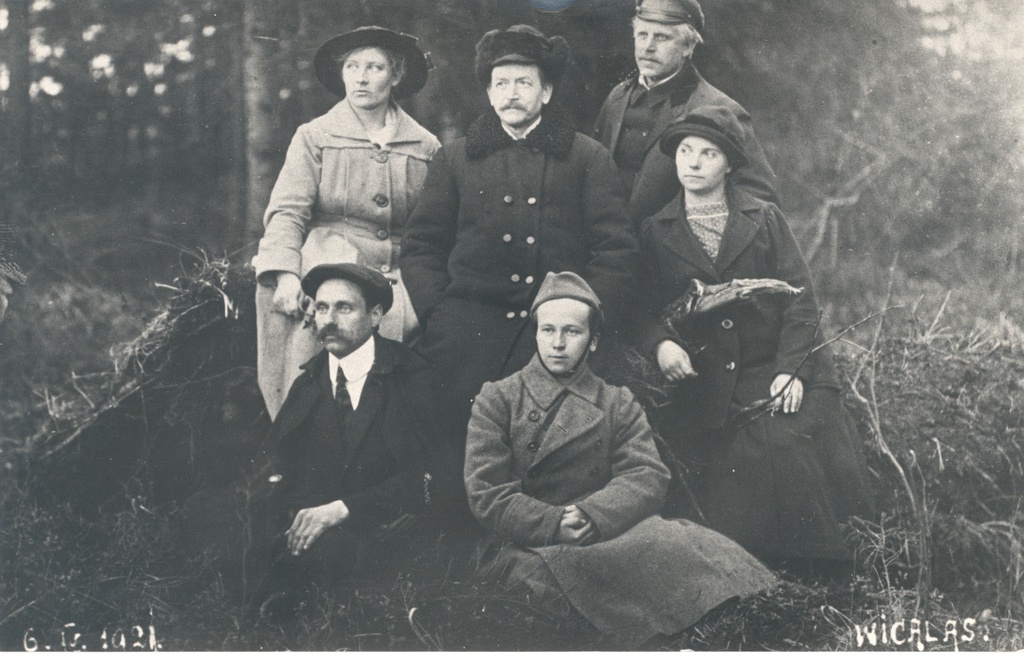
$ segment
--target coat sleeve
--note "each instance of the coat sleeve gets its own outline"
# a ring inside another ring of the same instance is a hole
[[[762,148],[754,132],[752,119],[748,112],[740,107],[736,114],[741,127],[740,141],[748,162],[745,166],[736,170],[732,177],[733,183],[758,199],[778,205],[781,203],[778,191],[778,180],[766,157]]]
[[[400,264],[404,283],[417,316],[422,323],[440,300],[450,281],[448,269],[448,259],[456,239],[458,223],[459,195],[454,171],[448,159],[445,147],[441,147],[430,164],[420,198],[407,222],[402,248]]]
[[[588,225],[587,237],[590,259],[583,275],[604,305],[606,318],[612,328],[623,327],[635,309],[636,275],[639,254],[626,209],[625,191],[609,152],[597,143],[588,140],[591,151],[587,159],[583,199],[583,216]]]
[[[767,226],[774,253],[774,277],[797,287],[803,288],[803,292],[791,300],[783,313],[779,342],[775,363],[776,373],[794,374],[802,364],[800,375],[806,378],[812,360],[808,357],[815,346],[820,322],[819,312],[808,267],[796,241],[782,214],[776,206],[769,206]]]
[[[284,164],[275,184],[263,220],[265,232],[253,261],[257,278],[263,280],[266,275],[283,271],[301,275],[301,252],[317,197],[322,165],[322,155],[320,147],[315,143],[308,125],[302,125],[296,132],[289,146]]]
[[[671,473],[661,460],[644,412],[631,393],[624,388],[618,388],[618,398],[611,407],[612,423],[615,432],[611,442],[612,478],[605,487],[575,504],[587,514],[597,527],[600,541],[614,538],[659,510],[667,491]]]
[[[592,135],[595,139],[607,148],[609,148],[610,134],[610,126],[607,125],[608,121],[607,116],[612,97],[615,96],[616,88],[613,89],[603,103],[596,118]]]
[[[495,383],[485,383],[474,404],[468,430],[464,474],[470,509],[483,526],[502,538],[527,546],[543,546],[553,544],[563,507],[548,504],[524,493],[521,479],[515,474],[509,432],[512,411],[510,402]]]

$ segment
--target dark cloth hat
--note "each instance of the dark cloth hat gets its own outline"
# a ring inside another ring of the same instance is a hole
[[[535,314],[539,306],[546,302],[557,299],[574,299],[585,303],[597,311],[599,316],[603,317],[603,312],[601,302],[589,284],[579,275],[573,272],[566,271],[558,273],[552,272],[548,273],[542,283],[531,307],[531,314]]]
[[[697,0],[636,0],[636,16],[642,19],[667,24],[678,24],[687,23],[693,26],[698,32],[702,32],[704,27],[704,16],[701,8]]]
[[[366,47],[377,47],[386,49],[404,58],[405,64],[405,75],[393,90],[394,98],[399,99],[408,97],[420,90],[426,82],[431,64],[428,56],[424,54],[417,44],[417,38],[377,26],[364,26],[331,38],[324,42],[318,49],[314,58],[314,68],[318,79],[325,88],[342,98],[346,97],[346,90],[341,74],[340,65],[334,58],[355,49]]]
[[[384,314],[389,311],[393,303],[393,293],[390,281],[377,271],[355,263],[319,264],[309,270],[301,282],[303,292],[310,297],[315,299],[317,291],[323,282],[332,279],[341,279],[353,282],[362,290],[368,310],[377,304],[381,304]]]
[[[556,85],[569,64],[570,50],[566,40],[560,36],[547,37],[534,27],[526,25],[514,25],[504,31],[494,29],[486,33],[476,45],[475,69],[478,78],[484,86],[490,85],[492,68],[501,64],[535,64],[542,70],[547,80]]]
[[[660,151],[673,158],[679,144],[686,135],[695,135],[707,139],[723,150],[733,170],[742,167],[749,162],[740,144],[739,136],[742,132],[742,128],[734,112],[723,106],[713,106],[693,109],[680,120],[674,122],[668,126],[660,139]]]

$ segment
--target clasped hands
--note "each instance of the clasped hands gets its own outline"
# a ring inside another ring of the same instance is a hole
[[[556,542],[560,544],[581,545],[589,544],[596,539],[597,533],[596,526],[586,513],[578,508],[574,503],[564,508],[559,523],[555,538]]]

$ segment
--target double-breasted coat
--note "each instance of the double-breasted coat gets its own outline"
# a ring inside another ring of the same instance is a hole
[[[584,366],[571,381],[556,380],[535,356],[523,370],[501,381],[485,384],[475,403],[469,426],[464,474],[471,510],[497,541],[514,543],[499,554],[500,560],[530,564],[539,556],[547,568],[531,572],[550,576],[572,604],[598,628],[632,646],[657,633],[674,633],[696,622],[704,613],[731,597],[751,594],[774,583],[771,573],[736,544],[713,531],[682,520],[666,520],[656,515],[665,495],[670,473],[660,459],[644,412],[628,389],[608,385]],[[562,511],[570,503],[585,512],[598,529],[595,543],[583,547],[557,544],[555,537]]]
[[[445,407],[451,411],[453,427],[464,433],[472,399],[483,382],[496,380],[522,368],[535,350],[528,310],[547,272],[572,271],[583,276],[603,302],[611,331],[630,313],[635,295],[636,242],[626,215],[624,194],[608,151],[591,138],[575,132],[566,116],[548,105],[539,123],[524,140],[514,142],[501,126],[498,116],[491,109],[471,125],[466,137],[443,147],[431,163],[423,193],[408,223],[401,263],[412,304],[424,329],[418,348],[439,370]]]
[[[775,203],[779,202],[777,180],[755,135],[750,115],[739,103],[703,79],[691,62],[687,62],[677,75],[664,83],[665,87],[657,91],[649,111],[654,115],[649,121],[651,129],[631,137],[642,141],[640,148],[645,154],[639,171],[621,171],[630,191],[629,214],[635,224],[662,208],[680,189],[673,158],[665,157],[657,144],[668,125],[694,108],[708,106],[725,106],[734,113],[742,129],[737,138],[750,163],[734,172],[736,185],[758,198]],[[624,120],[631,97],[641,88],[637,73],[614,87],[603,104],[595,123],[594,136],[614,154],[618,153]]]
[[[808,269],[794,237],[779,209],[727,183],[728,217],[717,256],[712,260],[692,231],[686,218],[683,192],[640,225],[640,242],[651,269],[646,288],[654,297],[644,343],[651,353],[663,339],[677,340],[688,352],[698,376],[676,385],[672,405],[664,409],[660,426],[668,442],[695,467],[696,477],[691,486],[709,523],[761,557],[809,556],[841,559],[849,556],[839,525],[853,515],[871,517],[875,510],[860,438],[839,397],[840,387],[829,350],[818,332],[819,314]],[[804,290],[798,296],[758,298],[753,302],[737,302],[694,319],[681,334],[654,319],[662,307],[680,297],[694,278],[706,283],[721,283],[740,278],[775,278]],[[770,384],[779,373],[799,376],[805,387],[803,404],[797,414],[738,414],[742,409],[770,398]]]
[[[394,283],[395,303],[380,325],[381,336],[401,341],[409,340],[419,326],[405,290],[399,266],[400,247],[408,216],[416,202],[425,181],[428,164],[440,145],[436,138],[396,105],[392,110],[393,129],[387,144],[378,145],[371,141],[347,100],[342,100],[324,115],[297,128],[264,215],[265,232],[253,262],[257,274],[258,378],[271,418],[275,417],[300,366],[319,350],[313,333],[303,328],[303,322],[275,312],[272,307],[277,272],[290,272],[300,277],[317,264],[333,262],[356,262],[381,272]]]

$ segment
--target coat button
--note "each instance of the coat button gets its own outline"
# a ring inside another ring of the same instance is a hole
[[[388,238],[389,236],[389,232],[385,229],[380,229],[378,230],[377,230],[376,234],[379,239],[384,240]]]
[[[514,311],[511,311],[507,312],[506,317],[509,319],[513,319],[516,317],[516,313]]]
[[[529,316],[529,312],[526,310],[522,310],[519,314],[521,318],[526,318]]]
[[[507,233],[502,236],[502,240],[506,243],[510,243],[512,240],[511,234],[507,234]]]
[[[526,446],[527,450],[531,452],[535,452],[538,450],[539,446],[537,442],[535,441],[530,441]]]
[[[730,361],[726,364],[725,365],[725,370],[730,372],[735,370],[736,366],[735,362]]]
[[[527,199],[527,203],[530,205],[536,205],[537,201],[537,198],[532,196]]]
[[[507,204],[512,204],[513,202],[513,197],[510,195],[505,195],[503,199],[503,201]]]
[[[389,200],[387,196],[381,193],[379,193],[373,197],[373,201],[380,207],[387,207],[389,203]]]
[[[380,266],[379,270],[383,273],[388,273],[392,270],[391,269],[390,265],[386,264],[384,264]]]
[[[535,237],[529,235],[526,239],[526,243],[532,245],[536,242],[536,241]]]
[[[528,275],[524,280],[526,284],[531,284],[534,282],[534,278],[532,275]]]
[[[388,152],[378,150],[374,153],[373,158],[376,162],[380,163],[384,163],[388,161]]]
[[[730,319],[724,319],[721,323],[721,327],[724,329],[729,330],[733,328],[734,324],[732,320]]]
[[[538,421],[540,417],[539,411],[535,410],[531,410],[528,414],[528,419],[531,421]]]
[[[512,282],[518,283],[520,280],[520,275],[518,274],[512,274],[510,278]]]

